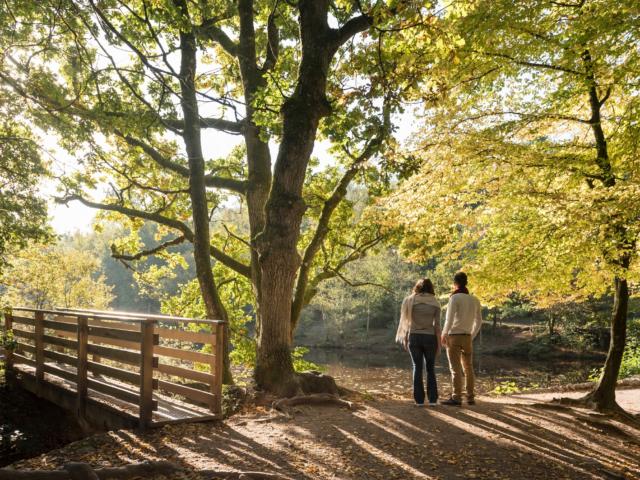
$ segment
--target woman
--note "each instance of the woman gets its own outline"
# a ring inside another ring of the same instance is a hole
[[[434,288],[431,280],[426,278],[418,281],[414,286],[412,294],[405,298],[402,304],[400,321],[396,337],[396,342],[401,343],[405,349],[410,352],[413,364],[413,393],[416,406],[424,406],[425,394],[423,379],[423,364],[426,363],[427,377],[427,394],[430,407],[437,405],[438,396],[437,383],[435,371],[435,360],[440,350],[440,317],[441,307],[435,296]]]

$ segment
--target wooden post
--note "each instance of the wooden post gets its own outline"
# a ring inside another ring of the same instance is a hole
[[[89,332],[88,323],[88,318],[80,315],[77,319],[77,378],[76,382],[77,390],[77,416],[81,419],[86,419],[86,408],[88,393],[88,341]]]
[[[35,347],[36,377],[37,388],[39,391],[44,381],[44,327],[44,313],[40,311],[35,311],[35,331],[34,335]]]
[[[213,353],[215,356],[211,366],[211,372],[213,375],[213,380],[211,384],[211,392],[215,397],[214,402],[211,408],[212,412],[218,416],[222,416],[222,388],[223,362],[225,335],[226,324],[222,323],[218,323],[213,330],[215,337],[213,345],[214,349]]]
[[[4,312],[5,328],[5,335],[9,334],[12,330],[13,326],[13,318],[11,309],[7,308]],[[5,371],[9,371],[12,366],[12,360],[13,350],[6,345],[4,349],[5,359]]]
[[[140,383],[139,427],[144,430],[151,425],[153,412],[153,357],[154,335],[154,327],[155,321],[151,320],[142,320],[140,324],[141,328],[141,344]]]

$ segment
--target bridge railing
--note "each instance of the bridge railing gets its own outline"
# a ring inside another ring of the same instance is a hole
[[[9,369],[12,364],[25,364],[33,367],[37,386],[45,383],[45,374],[75,383],[77,395],[77,415],[84,417],[89,389],[138,407],[140,426],[150,425],[158,403],[153,394],[155,390],[178,396],[186,401],[207,406],[214,416],[221,415],[222,362],[224,335],[224,322],[157,315],[144,315],[136,313],[62,309],[48,310],[17,307],[5,313],[5,330],[11,330],[17,342],[14,349],[5,352]]]

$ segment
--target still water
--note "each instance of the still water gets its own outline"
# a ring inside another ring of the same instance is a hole
[[[304,357],[323,367],[326,373],[336,378],[338,384],[348,388],[379,394],[410,396],[412,364],[408,353],[400,350],[353,350],[312,348]],[[521,388],[534,387],[550,387],[586,381],[593,368],[601,365],[596,361],[564,361],[556,359],[547,361],[519,359],[482,354],[475,354],[474,363],[479,393],[486,393],[502,382],[514,382]],[[441,387],[447,387],[450,381],[450,377],[446,355],[442,352],[436,363],[438,380]]]

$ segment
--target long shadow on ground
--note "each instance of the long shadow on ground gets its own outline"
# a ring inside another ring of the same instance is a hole
[[[385,400],[366,404],[365,408],[354,412],[335,407],[300,407],[291,418],[262,411],[235,417],[224,423],[214,423],[171,426],[146,434],[123,431],[93,437],[94,451],[75,451],[72,445],[48,457],[47,468],[56,467],[57,459],[87,461],[94,465],[114,465],[152,459],[169,459],[191,469],[250,470],[277,473],[296,479],[448,479],[471,478],[492,479],[608,479],[617,478],[640,479],[640,429],[636,426],[599,418],[582,411],[546,404],[481,402],[474,407],[421,409],[400,401]],[[18,465],[33,468],[44,463],[41,458]]]

